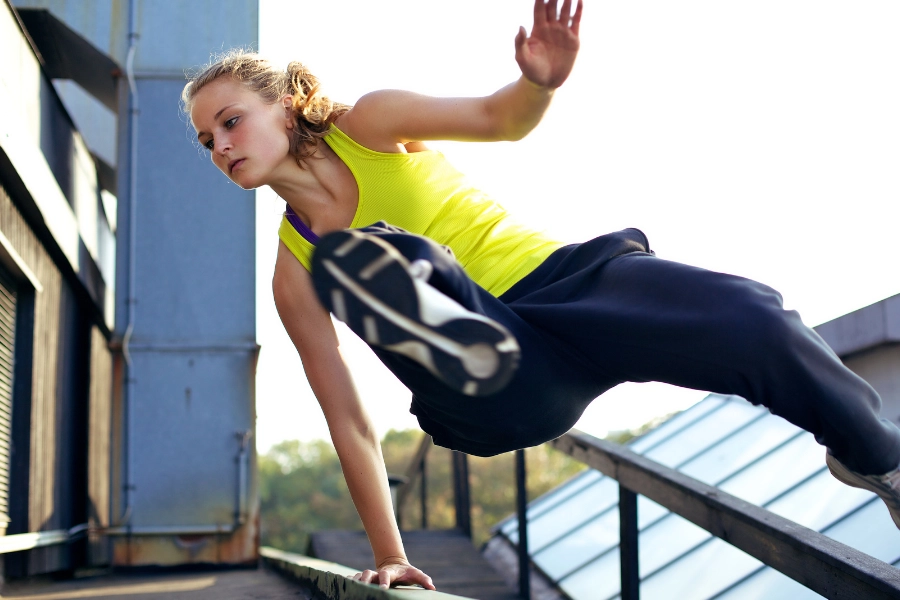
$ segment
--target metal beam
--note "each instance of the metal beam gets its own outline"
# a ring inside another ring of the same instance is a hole
[[[879,599],[888,600],[900,597],[900,570],[868,555],[757,506],[693,479],[675,470],[658,464],[619,445],[602,440],[573,429],[568,434],[550,443],[557,449],[615,479],[629,490],[647,497],[763,562],[825,597],[874,600]]]
[[[57,79],[69,79],[74,81],[114,113],[118,112],[117,87],[117,79],[121,74],[121,69],[117,63],[45,9],[18,8],[17,10],[22,21],[35,45],[48,76]]]

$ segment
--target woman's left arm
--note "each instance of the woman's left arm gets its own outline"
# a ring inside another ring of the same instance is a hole
[[[339,126],[357,142],[372,149],[394,151],[398,144],[432,140],[482,141],[508,141],[522,139],[539,123],[550,103],[555,89],[561,85],[571,73],[580,44],[578,35],[583,3],[579,0],[572,15],[572,0],[564,0],[560,8],[555,0],[535,0],[533,29],[530,35],[521,27],[515,39],[515,57],[523,74],[518,80],[485,97],[475,98],[438,98],[397,90],[384,90],[365,95],[339,121]]]

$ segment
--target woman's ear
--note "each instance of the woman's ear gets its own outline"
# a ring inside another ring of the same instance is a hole
[[[285,118],[287,121],[287,127],[292,130],[294,126],[293,111],[293,97],[290,95],[285,95],[282,99],[282,103],[285,110]]]

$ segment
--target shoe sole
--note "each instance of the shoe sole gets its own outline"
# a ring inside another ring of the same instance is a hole
[[[900,529],[900,505],[897,498],[893,496],[886,486],[880,486],[867,478],[852,471],[845,466],[830,454],[826,452],[826,463],[830,471],[835,478],[847,485],[872,492],[879,496],[885,503],[896,526]]]
[[[519,347],[511,333],[493,320],[469,311],[425,283],[414,279],[409,272],[409,262],[391,245],[378,238],[356,230],[346,230],[324,236],[317,245],[312,262],[313,281],[318,297],[325,307],[370,345],[405,356],[419,364],[452,389],[469,396],[482,396],[497,392],[508,384],[518,365]]]

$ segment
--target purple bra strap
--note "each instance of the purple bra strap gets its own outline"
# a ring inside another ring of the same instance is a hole
[[[302,221],[289,205],[286,205],[285,216],[297,232],[305,239],[309,242],[314,245],[319,241],[319,237]]]

